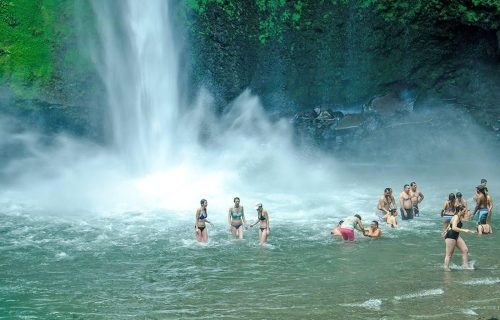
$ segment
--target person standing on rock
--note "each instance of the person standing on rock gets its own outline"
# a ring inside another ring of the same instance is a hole
[[[413,212],[415,216],[419,216],[419,206],[418,208],[419,203],[423,201],[424,197],[423,193],[418,190],[417,191],[417,186],[416,182],[411,182],[410,187],[410,192],[413,209]]]
[[[411,191],[410,185],[406,184],[405,184],[403,188],[403,190],[400,194],[400,205],[401,217],[404,221],[405,220],[413,219],[414,214],[413,213],[413,208],[410,191]]]

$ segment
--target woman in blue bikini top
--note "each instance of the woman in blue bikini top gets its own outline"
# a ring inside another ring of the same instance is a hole
[[[208,204],[207,200],[203,199],[200,202],[201,207],[196,211],[195,234],[197,241],[202,242],[208,242],[208,235],[206,227],[206,222],[212,224],[207,218],[208,217],[207,208]]]

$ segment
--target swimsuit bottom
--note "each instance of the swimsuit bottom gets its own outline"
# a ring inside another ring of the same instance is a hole
[[[419,210],[418,205],[414,205],[416,206],[413,206],[414,216],[419,216]]]
[[[486,224],[486,220],[488,215],[488,209],[486,208],[480,208],[478,214],[477,224]]]
[[[340,231],[343,239],[345,240],[354,241],[355,239],[354,230],[349,228],[340,228]]]
[[[459,236],[459,232],[457,232],[453,230],[448,230],[446,234],[445,239],[452,239],[457,240]]]
[[[413,219],[413,208],[409,209],[406,209],[400,208],[401,216],[402,220],[404,220]],[[406,210],[407,216],[404,215],[404,210]]]
[[[231,224],[231,226],[235,228],[237,231],[242,225],[243,224],[234,225],[236,224]]]

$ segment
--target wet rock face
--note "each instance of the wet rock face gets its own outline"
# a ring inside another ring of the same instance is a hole
[[[370,100],[369,103],[363,106],[363,112],[367,113],[386,114],[391,114],[399,112],[409,112],[413,111],[415,100],[414,98],[407,97],[403,97],[396,93],[392,92],[384,95],[375,97]]]
[[[486,146],[494,153],[500,148],[499,120],[500,114],[490,115],[488,122],[477,123],[469,110],[459,103],[447,101],[434,101],[422,103],[426,106],[413,109],[406,106],[409,102],[413,105],[419,101],[395,99],[393,93],[378,96],[371,99],[364,107],[367,111],[360,106],[359,112],[345,113],[339,110],[318,108],[298,113],[291,120],[298,140],[304,144],[319,147],[325,151],[334,153],[338,158],[355,159],[371,159],[376,158],[385,161],[432,162],[436,155],[445,155],[445,159],[454,159],[458,161],[464,157],[464,145],[472,155],[476,146],[480,150]],[[440,108],[431,107],[438,104]]]
[[[343,106],[334,106],[322,105],[310,110],[296,113],[292,120],[293,125],[298,136],[305,137],[305,140],[321,147],[333,148],[336,150],[342,149],[346,141],[351,141],[361,139],[365,136],[378,130],[392,126],[405,125],[404,121],[413,110],[415,98],[407,95],[403,95],[399,92],[391,92],[371,98],[367,104],[365,104],[358,108],[359,112],[352,112],[346,113],[340,110]]]
[[[198,19],[197,31],[203,31],[207,36],[192,38],[192,59],[195,63],[194,80],[207,87],[224,102],[231,101],[247,87],[261,97],[266,109],[276,112],[299,114],[310,112],[317,107],[343,112],[342,106],[360,105],[363,115],[353,115],[342,121],[330,119],[323,121],[316,120],[305,126],[304,119],[296,119],[299,127],[306,126],[318,136],[333,136],[331,130],[334,126],[336,131],[348,131],[355,127],[375,128],[390,115],[413,111],[417,97],[422,101],[429,99],[451,99],[464,104],[475,114],[478,122],[490,117],[481,115],[486,110],[500,110],[500,98],[499,31],[482,29],[477,27],[448,22],[438,24],[427,15],[419,15],[407,25],[385,20],[371,8],[358,7],[352,3],[336,6],[333,1],[308,2],[302,10],[300,20],[296,25],[284,24],[280,37],[270,38],[263,44],[258,41],[259,12],[255,6],[245,2],[241,17],[237,22],[217,18],[216,11],[206,11],[207,20]],[[277,101],[273,98],[277,94],[288,98]]]

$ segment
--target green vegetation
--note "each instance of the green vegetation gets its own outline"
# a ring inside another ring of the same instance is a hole
[[[248,38],[257,37],[260,43],[264,44],[272,38],[282,42],[282,37],[285,31],[290,27],[300,29],[300,23],[305,2],[301,0],[292,1],[280,0],[257,0],[249,7],[253,7],[256,18],[255,21],[259,34],[255,35],[249,34]],[[229,21],[240,21],[242,13],[242,5],[241,1],[235,0],[186,0],[188,7],[192,10],[202,19],[209,19],[208,11],[213,10],[218,13],[222,13]],[[206,34],[209,32],[199,30],[198,34]]]
[[[42,86],[46,84],[51,77],[53,68],[52,61],[52,49],[51,42],[53,38],[53,33],[52,26],[54,22],[46,11],[52,9],[46,7],[39,1],[32,1],[28,0],[12,2],[5,0],[0,0],[0,15],[1,19],[0,30],[0,47],[2,51],[0,58],[0,76],[12,83],[17,83],[28,86]]]
[[[467,25],[478,26],[488,30],[497,30],[500,26],[500,1],[496,0],[474,0],[470,1],[458,0],[447,1],[441,0],[400,0],[396,1],[390,0],[361,0],[361,5],[367,8],[372,7],[383,16],[386,21],[397,21],[404,24],[413,22],[417,19],[424,18],[431,21],[445,21],[461,23]]]
[[[282,0],[255,0],[253,8],[258,31],[258,35],[248,35],[249,37],[256,36],[262,45],[273,39],[281,42],[284,33],[288,30],[301,30],[316,22],[304,17],[304,8],[309,7],[314,7],[321,10],[324,23],[328,22],[334,11],[341,7],[348,6],[353,9],[372,9],[383,17],[386,21],[404,24],[410,24],[419,19],[434,22],[443,21],[475,26],[490,30],[497,30],[500,26],[500,0],[474,0],[470,1],[460,0],[366,0],[322,0],[314,1],[296,0],[292,1]],[[207,12],[213,10],[224,15],[230,20],[240,20],[242,0],[186,0],[190,9],[194,10],[202,20],[208,18]],[[199,32],[205,34],[210,32]]]
[[[57,51],[61,45],[61,41],[71,29],[66,19],[70,18],[71,2],[62,0],[0,0],[0,79],[10,87],[16,95],[27,97],[35,96],[47,88],[54,75]]]

